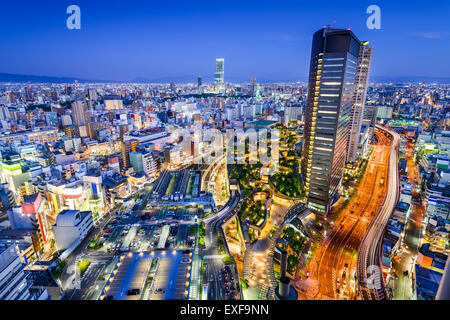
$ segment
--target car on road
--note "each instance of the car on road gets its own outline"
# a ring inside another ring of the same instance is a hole
[[[140,289],[138,288],[132,288],[134,289],[130,289],[127,291],[127,295],[139,295],[140,293]]]
[[[158,288],[154,291],[155,293],[156,294],[164,294],[165,290],[162,288]]]

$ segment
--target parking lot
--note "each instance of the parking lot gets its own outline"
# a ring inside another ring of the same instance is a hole
[[[163,300],[165,293],[171,261],[171,259],[167,258],[160,258],[159,262],[154,280],[152,286],[149,300]]]
[[[188,208],[163,206],[154,208],[151,213],[134,212],[132,211],[119,212],[102,231],[99,239],[103,244],[102,250],[108,253],[117,253],[133,251],[142,251],[156,249],[187,249],[194,248],[196,244],[198,225],[195,221],[199,209],[191,207]],[[144,214],[150,218],[141,219]]]
[[[101,299],[122,300],[129,300],[148,299],[152,300],[175,299],[187,299],[189,290],[191,266],[191,250],[195,249],[199,232],[198,217],[203,215],[203,206],[194,204],[186,205],[149,205],[139,197],[134,205],[132,200],[129,205],[118,211],[100,233],[99,241],[104,245],[98,250],[106,253],[120,255],[120,259],[100,296]],[[189,185],[190,193],[196,193],[195,188],[196,174],[179,176],[181,184]],[[182,181],[185,177],[187,181]]]
[[[145,299],[154,300],[177,299],[187,299],[191,273],[191,251],[187,250],[174,250],[168,251],[165,250],[161,251],[127,253],[122,255],[109,277],[101,296],[101,300],[132,300]],[[152,261],[157,261],[154,276],[150,276],[150,272]]]

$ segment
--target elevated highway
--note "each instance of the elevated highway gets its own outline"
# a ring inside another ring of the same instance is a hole
[[[388,299],[384,277],[382,272],[381,259],[381,253],[382,242],[386,227],[393,211],[397,203],[399,195],[398,151],[400,140],[399,134],[377,125],[376,128],[391,137],[391,142],[388,171],[388,177],[386,183],[386,196],[378,212],[370,224],[358,249],[357,264],[357,273],[360,297],[364,300],[384,300]]]

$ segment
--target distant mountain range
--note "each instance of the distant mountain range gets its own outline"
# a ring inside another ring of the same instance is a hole
[[[83,83],[139,83],[143,84],[148,83],[168,83],[172,82],[177,83],[197,83],[197,76],[193,75],[166,77],[154,78],[152,79],[140,77],[129,80],[122,81],[90,79],[86,79],[71,77],[61,77],[34,75],[0,73],[0,82],[29,83],[72,83],[76,81]],[[415,82],[438,83],[444,84],[446,83],[450,83],[450,77],[437,77],[415,76],[400,76],[396,77],[388,76],[370,76],[370,82],[389,83],[402,83]],[[297,79],[274,79],[256,78],[257,82],[260,83],[300,82],[306,82],[308,77],[304,76]],[[226,82],[237,83],[250,83],[250,77],[246,78],[242,77],[226,77]],[[210,83],[214,80],[212,76],[202,77],[203,83]]]
[[[420,82],[431,83],[450,84],[450,77],[438,77],[416,76],[397,76],[399,77],[391,76],[371,76],[369,80],[370,82],[389,83],[411,83]]]
[[[111,81],[107,81],[88,79],[83,79],[71,77],[56,77],[52,76],[30,75],[18,74],[0,73],[0,82],[16,82],[21,83],[19,82],[36,83],[72,83],[75,81],[82,83],[110,82]]]

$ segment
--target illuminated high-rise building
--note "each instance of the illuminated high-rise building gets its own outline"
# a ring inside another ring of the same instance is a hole
[[[72,113],[73,123],[76,125],[80,126],[86,123],[86,105],[84,102],[80,101],[75,101],[72,105]]]
[[[214,81],[216,88],[220,89],[224,87],[224,60],[223,58],[220,58],[216,59],[216,70],[214,76]]]
[[[358,146],[361,135],[361,127],[363,119],[369,74],[372,57],[373,47],[368,46],[368,42],[366,41],[361,43],[359,50],[358,64],[355,85],[353,100],[353,104],[350,116],[350,129],[348,143],[347,158],[347,162],[355,162],[358,157]]]
[[[350,124],[350,114],[353,102],[353,98],[360,46],[360,42],[351,30],[324,28],[313,34],[309,76],[308,94],[306,103],[304,137],[301,168],[304,179],[308,206],[321,218],[325,218],[332,205],[338,198],[347,152],[347,147]]]

